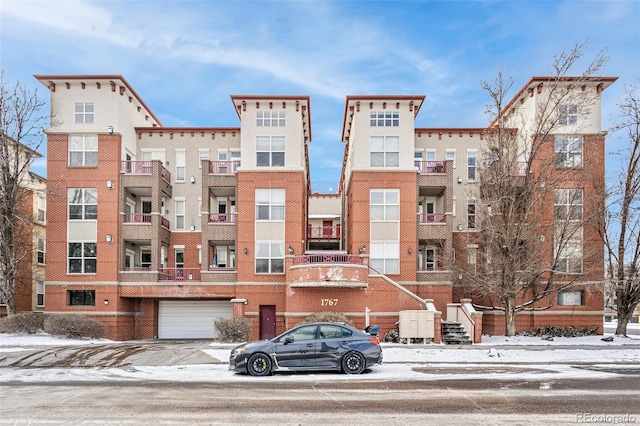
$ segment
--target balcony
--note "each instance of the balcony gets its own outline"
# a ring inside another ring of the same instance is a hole
[[[414,164],[418,168],[419,174],[423,175],[430,174],[437,174],[446,175],[447,172],[446,163],[445,161],[415,161]]]
[[[340,239],[340,225],[329,226],[319,225],[316,226],[310,225],[308,227],[308,234],[307,232],[308,239],[321,240],[335,240]]]
[[[240,161],[209,161],[209,174],[221,174],[225,175],[230,174],[236,174],[237,169],[240,165]]]
[[[237,213],[209,213],[208,220],[208,224],[236,224],[236,219]]]
[[[418,171],[417,184],[420,189],[420,195],[425,196],[441,196],[447,188],[451,188],[453,177],[453,173],[452,160],[446,161],[415,161],[414,164]]]
[[[209,188],[216,187],[222,187],[235,188],[237,185],[237,169],[240,165],[240,161],[215,161],[203,160],[203,172],[202,177],[204,186]]]
[[[134,241],[139,240],[152,240],[157,239],[160,241],[170,242],[170,223],[167,219],[156,214],[142,213],[127,213],[122,216],[121,238],[124,240]]]
[[[143,161],[137,161],[127,160],[121,162],[121,167],[120,172],[123,173],[121,182],[124,187],[129,188],[159,188],[161,192],[168,197],[172,197],[171,174],[162,164],[159,160]],[[137,193],[145,193],[145,191],[136,190]]]
[[[332,253],[316,253],[295,257],[293,260],[293,264],[288,271],[288,285],[291,287],[315,287],[338,288],[351,288],[362,287],[366,288],[368,285],[368,265],[366,265],[363,258],[359,256],[336,252]]]
[[[163,268],[158,270],[158,281],[164,281],[181,282],[188,281],[197,282],[201,281],[201,270],[198,268]]]
[[[446,217],[445,213],[419,213],[418,216],[418,221],[420,224],[433,223],[446,223]]]
[[[152,220],[151,214],[149,213],[128,213],[124,215],[123,223],[124,222],[125,224],[136,223],[140,224],[142,223],[146,223],[151,224]]]
[[[451,282],[452,277],[451,274],[452,274],[450,270],[442,266],[430,264],[426,264],[419,268],[417,272],[417,281],[422,282],[433,282],[444,283]]]

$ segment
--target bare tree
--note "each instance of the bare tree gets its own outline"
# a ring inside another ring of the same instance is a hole
[[[24,280],[25,272],[23,262],[31,258],[32,254],[31,249],[33,217],[30,209],[31,203],[28,199],[28,172],[34,158],[40,156],[37,151],[44,139],[42,128],[46,118],[42,110],[45,105],[44,101],[39,99],[36,90],[31,91],[18,81],[13,85],[7,84],[3,71],[0,75],[0,296],[6,305],[7,315],[16,314],[15,296],[20,286],[31,286]]]
[[[532,100],[525,104],[526,99],[511,99],[508,95],[514,82],[499,71],[494,82],[481,82],[489,98],[487,110],[492,122],[486,132],[477,172],[478,189],[468,197],[476,200],[474,223],[477,232],[468,234],[478,246],[476,253],[478,268],[462,271],[480,308],[499,310],[505,312],[505,334],[511,336],[516,333],[516,316],[518,312],[548,309],[553,303],[553,297],[557,292],[574,285],[571,273],[582,273],[582,259],[586,265],[590,258],[599,256],[597,250],[592,253],[583,252],[582,234],[584,226],[600,214],[581,190],[560,189],[563,182],[590,181],[595,188],[603,187],[603,173],[591,168],[581,153],[589,151],[589,138],[569,137],[558,140],[555,134],[567,118],[562,113],[562,108],[576,108],[582,116],[587,116],[597,100],[594,78],[607,60],[601,51],[585,71],[576,76],[569,75],[583,54],[584,44],[578,44],[554,58],[552,74],[539,84],[543,95],[527,97],[527,92],[518,95]],[[602,265],[601,249],[598,264]]]
[[[609,287],[614,296],[613,307],[617,313],[618,319],[615,334],[626,335],[628,323],[640,301],[640,79],[636,84],[625,88],[625,96],[620,105],[620,118],[613,130],[623,132],[629,143],[617,154],[621,157],[618,179],[609,186],[609,198],[612,202],[608,209],[604,229],[605,231],[602,235],[606,250],[607,275]]]

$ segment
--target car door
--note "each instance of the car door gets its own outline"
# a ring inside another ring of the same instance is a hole
[[[293,368],[307,368],[315,366],[315,352],[317,325],[303,325],[293,329],[279,338],[275,348],[278,365],[282,367]],[[294,341],[287,342],[292,339]]]
[[[324,324],[319,326],[319,331],[316,348],[316,367],[321,368],[334,369],[340,367],[341,358],[344,353],[349,350],[349,346],[351,339],[351,331],[338,325]]]

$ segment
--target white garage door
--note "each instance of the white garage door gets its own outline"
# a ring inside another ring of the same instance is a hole
[[[158,338],[163,339],[206,338],[216,338],[217,334],[214,327],[214,319],[221,317],[233,317],[233,311],[232,304],[228,301],[159,301],[158,326]]]

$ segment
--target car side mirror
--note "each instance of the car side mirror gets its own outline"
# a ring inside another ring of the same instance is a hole
[[[294,337],[290,335],[288,336],[286,336],[284,343],[285,345],[291,343],[295,342],[294,341]]]

